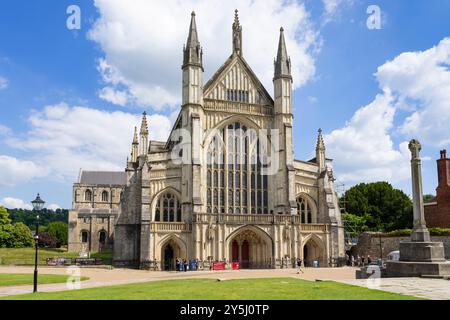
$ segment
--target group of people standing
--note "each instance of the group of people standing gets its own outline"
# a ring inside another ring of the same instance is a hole
[[[360,256],[358,253],[356,257],[354,255],[348,256],[350,255],[346,254],[347,264],[349,266],[355,267],[355,266],[359,267],[363,267],[366,265],[370,265],[372,262],[372,258],[369,256],[371,255],[364,256],[366,255]]]
[[[185,271],[183,272],[190,271],[194,271],[198,270],[198,260],[196,259],[183,259],[177,258],[176,261],[176,271]]]

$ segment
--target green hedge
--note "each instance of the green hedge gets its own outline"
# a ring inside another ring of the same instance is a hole
[[[431,236],[450,236],[450,228],[430,228],[428,229],[429,231]],[[390,236],[410,236],[410,235],[412,231],[411,229],[399,229],[401,230],[396,230],[386,233]]]

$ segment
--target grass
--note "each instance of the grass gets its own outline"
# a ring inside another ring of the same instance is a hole
[[[34,265],[35,248],[0,248],[0,265],[8,265],[25,266]],[[78,253],[74,252],[67,252],[67,249],[63,248],[57,248],[53,249],[47,248],[40,248],[38,256],[38,264],[45,266],[46,264],[46,258],[78,258]],[[99,253],[91,253],[91,258],[101,258],[104,264],[111,264],[112,256],[111,250]]]
[[[33,274],[0,274],[0,287],[12,286],[29,285],[33,285]],[[65,275],[38,275],[38,284],[65,283],[69,277]],[[79,278],[82,281],[87,280],[90,278],[84,277]]]
[[[265,279],[251,279],[218,281],[210,279],[196,279],[161,281],[85,289],[70,291],[32,294],[6,297],[0,299],[17,300],[408,300],[417,298],[400,294],[392,293],[328,281],[315,282],[291,278],[267,278]]]

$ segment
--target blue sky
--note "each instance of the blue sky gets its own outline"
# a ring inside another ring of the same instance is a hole
[[[268,1],[232,1],[219,11],[210,1],[134,1],[131,9],[128,1],[19,1],[3,1],[0,5],[0,164],[0,204],[25,206],[39,191],[47,203],[67,208],[71,206],[71,186],[76,179],[79,168],[90,169],[120,170],[124,166],[134,125],[139,124],[139,116],[145,109],[151,116],[149,123],[152,138],[164,139],[179,108],[182,46],[186,39],[191,10],[196,10],[199,35],[205,54],[205,82],[226,59],[231,52],[231,27],[234,7],[239,9],[244,33],[244,56],[271,93],[272,60],[276,54],[279,25],[285,26],[288,50],[295,68],[294,97],[295,155],[297,159],[310,159],[313,155],[318,127],[324,130],[328,156],[333,157],[336,178],[348,187],[358,182],[386,180],[410,194],[409,164],[404,142],[416,138],[422,141],[424,192],[433,194],[437,183],[436,162],[440,149],[449,147],[450,127],[450,104],[446,104],[445,85],[449,83],[450,47],[444,39],[450,36],[450,0],[418,1],[394,0],[382,1],[342,0]],[[381,30],[369,30],[366,25],[367,7],[372,4],[378,5],[382,13]],[[81,8],[81,30],[66,29],[67,7],[74,4]]]

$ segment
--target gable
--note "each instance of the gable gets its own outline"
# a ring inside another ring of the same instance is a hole
[[[244,59],[236,55],[232,55],[221,67],[207,83],[204,88],[204,98],[214,100],[235,101],[253,104],[273,106],[273,100]]]

